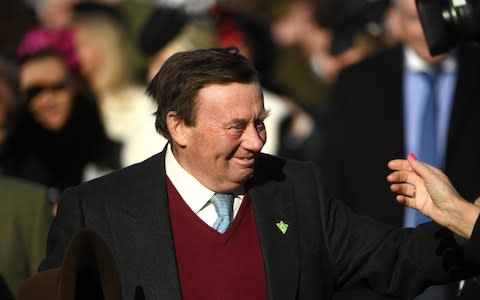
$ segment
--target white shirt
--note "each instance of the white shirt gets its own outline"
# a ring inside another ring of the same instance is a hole
[[[205,187],[194,177],[185,170],[178,162],[175,158],[171,149],[171,143],[167,147],[165,158],[165,164],[166,174],[186,203],[200,219],[210,226],[213,226],[217,218],[217,214],[214,205],[209,201],[215,192]],[[242,191],[235,194],[233,206],[233,218],[236,216],[244,196]]]

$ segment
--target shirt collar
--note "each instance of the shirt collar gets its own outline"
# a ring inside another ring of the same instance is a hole
[[[428,71],[432,69],[432,66],[427,62],[418,56],[417,54],[411,47],[405,46],[404,50],[405,56],[405,64],[407,69],[413,71]],[[439,63],[441,67],[442,71],[449,72],[455,72],[457,67],[457,62],[455,58],[455,53],[453,52],[448,55],[444,60]]]
[[[171,143],[167,147],[165,158],[165,167],[167,175],[181,196],[193,212],[197,213],[208,203],[214,192],[204,186],[181,166],[176,159],[171,149]]]

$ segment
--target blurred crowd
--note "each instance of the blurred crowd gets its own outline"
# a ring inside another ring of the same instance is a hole
[[[175,52],[200,48],[237,46],[258,68],[264,89],[265,105],[271,112],[266,124],[269,136],[263,152],[300,159],[319,160],[323,115],[328,106],[328,91],[341,69],[373,53],[392,42],[383,27],[381,7],[371,7],[377,12],[369,19],[360,19],[356,16],[368,12],[369,7],[349,8],[355,1],[346,1],[341,5],[336,1],[279,1],[273,4],[268,1],[165,1],[131,0],[119,1],[44,0],[40,1],[3,1],[0,59],[1,97],[0,118],[1,174],[23,178],[61,191],[67,187],[140,161],[160,151],[166,142],[153,128],[155,106],[145,95],[144,89],[166,59]],[[351,17],[359,20],[351,23]]]
[[[17,218],[3,219],[0,230],[11,238],[2,237],[0,249],[0,273],[13,295],[23,279],[35,272],[46,240],[46,229],[55,212],[56,196],[68,187],[141,161],[162,150],[167,140],[154,130],[155,104],[145,95],[145,88],[167,58],[175,52],[203,48],[236,46],[257,68],[263,88],[265,107],[271,112],[266,121],[268,136],[263,152],[300,160],[313,160],[332,173],[332,191],[343,201],[354,188],[348,184],[349,172],[355,167],[354,161],[366,151],[377,153],[382,146],[383,135],[366,131],[380,129],[384,124],[372,122],[376,107],[369,104],[370,94],[361,91],[383,85],[381,78],[370,77],[374,82],[357,87],[353,79],[351,85],[337,82],[344,79],[343,71],[402,43],[406,30],[390,11],[392,4],[387,0],[366,1],[344,0],[180,0],[176,1],[162,0],[2,0],[0,9],[0,177],[9,188],[0,189],[0,214],[18,214]],[[32,218],[38,220],[32,225],[41,237],[30,248],[38,252],[19,250],[20,238],[31,239],[16,232],[14,222],[29,222]],[[378,178],[384,179],[387,160],[404,155],[402,145],[399,150],[386,150],[371,164],[383,164]],[[24,199],[27,185],[36,196],[28,196],[36,205],[17,200],[8,213],[3,208],[4,199]],[[337,100],[346,102],[343,92],[357,91],[355,105],[337,108]],[[5,240],[16,257],[15,263],[5,256]],[[364,68],[358,78],[375,71]],[[387,119],[400,111],[384,111]],[[389,215],[378,216],[382,222],[392,220]],[[377,141],[380,146],[362,142],[365,133],[366,141]],[[465,187],[458,178],[452,178],[461,188]],[[344,123],[332,122],[332,115]],[[396,136],[400,145],[405,136]],[[357,124],[348,124],[354,118]]]

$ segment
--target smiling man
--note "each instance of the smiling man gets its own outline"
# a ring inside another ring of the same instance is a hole
[[[49,235],[47,256],[40,266],[40,271],[60,266],[67,243],[82,228],[93,228],[111,249],[121,275],[124,299],[138,299],[139,294],[148,299],[331,299],[334,291],[360,285],[371,288],[378,293],[407,298],[419,293],[431,283],[450,281],[473,274],[461,268],[465,263],[475,260],[467,255],[450,256],[462,250],[452,237],[450,221],[463,216],[461,211],[442,211],[453,218],[440,220],[446,228],[430,222],[417,229],[393,229],[352,213],[347,207],[327,196],[322,189],[322,177],[313,163],[291,161],[260,153],[267,138],[263,122],[267,115],[256,71],[248,60],[239,54],[237,48],[214,48],[177,53],[167,60],[150,84],[148,92],[157,104],[156,129],[170,141],[162,152],[140,163],[70,189],[63,194],[57,215]],[[480,238],[473,228],[477,221],[473,220],[459,229],[452,227],[452,231],[472,241],[466,243],[466,251],[478,244]],[[442,209],[431,202],[427,212],[434,216]],[[446,251],[438,253],[440,244]]]
[[[186,171],[191,174],[210,190],[222,192],[229,192],[238,188],[253,175],[255,158],[255,154],[260,152],[266,140],[266,133],[263,121],[267,115],[263,105],[261,89],[258,83],[231,83],[227,84],[213,84],[199,91],[198,98],[200,104],[195,109],[196,126],[187,126],[174,110],[167,113],[167,125],[173,138],[172,149],[176,158]]]

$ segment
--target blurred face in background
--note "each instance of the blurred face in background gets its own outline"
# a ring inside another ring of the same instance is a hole
[[[88,17],[84,16],[74,20],[73,25],[75,32],[75,49],[79,60],[81,73],[88,81],[91,86],[100,97],[119,90],[129,84],[132,76],[128,58],[129,48],[123,28],[111,18],[107,16],[96,16]]]
[[[315,6],[308,1],[293,1],[288,10],[285,14],[274,22],[272,26],[272,32],[274,40],[281,45],[286,46],[295,44],[299,44],[306,53],[307,55],[315,52],[327,52],[330,46],[332,37],[331,33],[328,29],[320,27],[315,20],[314,15]]]
[[[418,14],[415,3],[415,0],[395,0],[393,3],[393,7],[390,11],[389,15],[395,35],[403,42],[408,45],[423,59],[430,63],[434,64],[439,62],[446,57],[444,55],[440,55],[432,57],[429,52],[428,47],[420,20]]]
[[[99,71],[98,70],[102,67],[104,58],[102,52],[99,47],[95,40],[89,33],[85,28],[77,27],[76,34],[76,40],[75,45],[78,56],[80,62],[80,66],[82,74],[93,84],[94,79],[96,75]]]
[[[54,56],[38,58],[25,62],[20,69],[20,83],[23,91],[27,98],[29,109],[35,121],[45,128],[52,131],[58,131],[64,126],[71,112],[73,99],[73,93],[67,67],[62,59]]]
[[[49,28],[61,28],[65,26],[70,23],[72,17],[73,9],[73,5],[80,1],[76,0],[37,0],[33,3],[35,3],[36,13],[42,25]]]

